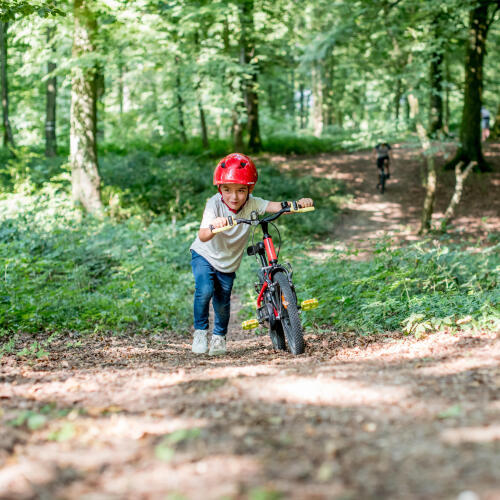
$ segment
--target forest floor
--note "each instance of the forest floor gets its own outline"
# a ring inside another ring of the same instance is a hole
[[[5,354],[0,363],[0,498],[171,499],[237,499],[268,500],[281,498],[314,499],[428,499],[492,500],[500,498],[500,337],[498,332],[437,332],[420,340],[396,332],[362,337],[333,331],[308,332],[306,354],[296,357],[272,351],[269,338],[242,333],[233,314],[226,357],[193,356],[187,332],[167,332],[163,335],[105,335],[57,337],[49,345],[50,353],[41,359]],[[388,234],[397,244],[416,239],[422,197],[420,161],[415,150],[396,148],[393,175],[385,195],[375,192],[376,171],[369,152],[301,157],[273,157],[282,166],[344,179],[353,195],[333,235],[316,254],[319,259],[332,245],[360,248],[359,259],[368,254],[374,239]],[[500,228],[500,143],[487,147],[487,156],[496,167],[493,173],[468,179],[452,239],[488,243],[488,234]],[[439,186],[437,212],[442,211],[450,197],[450,188]],[[20,337],[18,348],[34,339]],[[452,181],[452,174],[442,179]]]

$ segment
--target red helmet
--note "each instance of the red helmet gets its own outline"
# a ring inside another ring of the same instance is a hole
[[[247,185],[250,193],[253,190],[258,178],[257,170],[253,162],[248,156],[237,153],[232,153],[221,160],[215,169],[213,183],[218,186],[225,184],[238,184]]]

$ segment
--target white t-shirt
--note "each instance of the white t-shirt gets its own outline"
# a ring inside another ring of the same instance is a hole
[[[251,226],[247,224],[238,224],[237,226],[224,232],[218,233],[210,240],[206,242],[202,242],[197,236],[190,248],[203,257],[217,270],[226,273],[235,272],[239,267],[247,242],[249,233]],[[228,207],[223,203],[221,194],[218,193],[207,200],[200,228],[208,228],[214,219],[218,217],[249,218],[252,211],[256,211],[260,216],[265,213],[269,201],[250,195],[248,200],[241,210],[236,214],[230,211]]]

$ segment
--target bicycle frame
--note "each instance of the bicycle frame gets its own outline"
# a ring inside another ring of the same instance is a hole
[[[296,302],[296,298],[295,289],[292,280],[292,276],[293,272],[290,266],[283,266],[278,263],[278,258],[271,235],[269,233],[269,224],[285,213],[302,212],[314,211],[314,207],[307,207],[301,208],[295,201],[289,206],[287,202],[282,202],[282,210],[261,219],[259,219],[256,212],[252,212],[251,219],[235,219],[231,216],[228,217],[228,225],[222,228],[216,228],[210,227],[213,233],[227,230],[238,224],[242,223],[255,226],[260,225],[263,233],[263,238],[258,243],[247,248],[247,255],[258,255],[261,263],[261,274],[259,274],[259,283],[256,283],[256,291],[258,292],[257,305],[257,310],[265,315],[260,317],[263,321],[267,319],[273,327],[275,322],[281,320],[281,315],[282,301],[278,304],[274,295],[274,287],[273,276],[278,271],[285,273]],[[267,315],[262,311],[264,298],[267,291],[271,291],[271,295],[266,302],[268,306],[272,304],[272,310],[268,308]]]
[[[272,283],[272,273],[279,269],[284,271],[289,278],[291,284],[291,271],[278,264],[278,258],[271,235],[269,234],[268,227],[269,221],[263,220],[260,223],[263,234],[263,240],[247,249],[247,253],[250,255],[258,254],[260,259],[261,264],[262,276],[264,281],[258,294],[257,303],[257,308],[261,307],[264,294],[267,289]],[[279,318],[279,313],[275,310],[275,314],[276,318]]]

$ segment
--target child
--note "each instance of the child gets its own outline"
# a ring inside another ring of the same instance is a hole
[[[194,335],[192,351],[199,354],[208,352],[207,335],[208,331],[209,303],[213,301],[215,319],[209,354],[217,355],[226,353],[226,343],[225,339],[230,315],[230,299],[235,273],[239,266],[247,243],[250,225],[240,224],[224,232],[214,234],[209,227],[220,228],[228,225],[227,216],[250,218],[250,213],[255,210],[260,216],[266,212],[275,213],[282,209],[281,202],[272,202],[251,195],[258,178],[256,167],[250,157],[234,152],[222,159],[217,166],[214,173],[214,185],[218,185],[218,192],[207,201],[197,238],[190,247],[192,258],[192,268],[195,280],[194,311]],[[312,206],[314,202],[308,198],[298,200],[299,205],[303,207]]]

